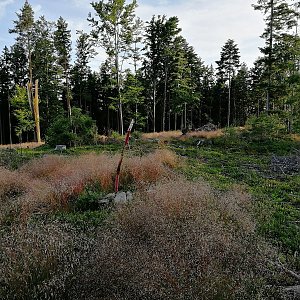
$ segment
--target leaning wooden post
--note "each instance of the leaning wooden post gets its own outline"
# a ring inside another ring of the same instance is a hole
[[[128,128],[125,139],[123,149],[122,148],[121,156],[120,160],[118,164],[116,176],[115,181],[115,193],[117,193],[119,188],[119,180],[121,168],[122,160],[123,162],[124,153],[125,149],[129,142],[129,139],[130,135],[134,122],[133,118]]]
[[[40,126],[39,109],[39,105],[38,88],[38,78],[35,82],[35,93],[33,109],[34,109],[34,116],[35,120],[36,134],[37,142],[40,143],[41,141]]]

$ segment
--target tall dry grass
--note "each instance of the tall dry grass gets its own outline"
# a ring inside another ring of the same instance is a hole
[[[0,149],[17,149],[26,148],[31,149],[41,146],[45,144],[45,142],[39,142],[41,143],[33,142],[29,142],[27,143],[15,144],[9,145],[11,144],[1,145],[0,144]]]
[[[194,138],[198,138],[213,139],[219,137],[223,135],[223,131],[221,130],[217,130],[215,131],[196,131],[188,132],[185,136],[184,134],[183,136],[181,131],[168,131],[164,132],[146,133],[142,134],[142,138],[145,140],[150,139],[157,139],[160,141],[169,141],[173,139],[178,139],[185,140],[192,137]]]
[[[119,207],[110,220],[108,226],[90,234],[61,223],[35,223],[20,227],[13,227],[10,231],[2,232],[0,248],[0,299],[58,299],[139,300],[143,299],[152,300],[165,299],[179,300],[218,299],[281,299],[264,293],[265,280],[268,274],[265,261],[267,246],[255,236],[255,222],[252,216],[251,199],[245,192],[237,189],[223,194],[217,193],[203,182],[189,182],[179,177],[169,180],[165,178],[147,187],[138,190],[131,205]],[[72,160],[80,165],[89,159],[94,162],[91,156]]]
[[[111,228],[99,237],[98,245],[90,256],[83,274],[76,279],[81,283],[80,289],[75,292],[81,300],[85,297],[89,299],[154,299],[190,300],[201,299],[262,299],[265,277],[268,272],[264,263],[265,245],[255,236],[255,223],[252,218],[250,200],[249,196],[243,192],[238,190],[218,196],[205,184],[201,182],[193,183],[180,179],[160,183],[136,194],[134,202],[130,206],[119,208]]]
[[[10,194],[15,193],[18,199],[20,215],[24,221],[32,214],[39,213],[46,213],[55,210],[67,210],[69,206],[70,201],[82,193],[85,187],[90,184],[100,184],[103,190],[109,192],[113,191],[115,173],[119,159],[119,155],[112,156],[92,154],[88,154],[77,157],[67,157],[52,155],[48,155],[39,159],[33,160],[26,164],[17,171],[12,172],[2,168],[0,170],[0,195]],[[151,183],[167,175],[170,171],[177,163],[177,159],[174,153],[167,150],[157,150],[156,152],[143,157],[135,157],[125,158],[120,181],[121,187],[128,184],[132,183],[136,184]]]
[[[14,227],[9,231],[3,231],[1,235],[0,254],[0,299],[7,300],[18,300],[33,299],[38,300],[61,299],[73,299],[68,296],[68,291],[72,282],[72,278],[81,264],[86,260],[93,240],[88,240],[85,235],[76,231],[71,227],[65,224],[33,224],[23,227]]]

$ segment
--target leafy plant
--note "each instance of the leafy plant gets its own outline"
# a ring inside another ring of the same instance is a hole
[[[46,140],[49,145],[54,146],[58,144],[63,144],[72,146],[77,145],[86,144],[90,144],[94,143],[97,133],[97,128],[95,124],[91,117],[82,113],[81,109],[77,108],[73,108],[71,119],[66,116],[60,116],[53,122],[49,128],[47,133]]]
[[[282,136],[285,131],[285,126],[279,116],[275,114],[269,115],[265,114],[261,114],[258,118],[253,116],[248,119],[246,123],[247,127],[247,131],[251,138],[255,139],[262,140],[277,138],[282,137]]]

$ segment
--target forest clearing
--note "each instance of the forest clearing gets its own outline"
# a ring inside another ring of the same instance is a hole
[[[53,149],[46,146],[13,150],[1,149],[1,157],[10,156],[7,160],[1,160],[0,192],[1,206],[0,217],[1,239],[0,294],[2,299],[297,299],[299,280],[300,210],[299,141],[291,136],[279,139],[260,140],[246,135],[246,130],[232,129],[216,133],[199,132],[180,136],[177,132],[146,135],[130,139],[130,146],[126,150],[120,178],[120,192],[131,192],[132,198],[117,203],[108,199],[107,195],[114,193],[114,181],[123,139],[108,141],[100,146],[73,148],[57,155]],[[284,169],[275,160],[285,157],[297,162]],[[204,141],[199,146],[199,139]]]
[[[230,1],[188,0],[139,0],[59,1],[26,0],[22,1],[0,0],[0,47],[4,47],[0,55],[0,300],[11,300],[259,300],[300,300],[300,38],[299,34],[300,1],[291,0],[234,0]]]

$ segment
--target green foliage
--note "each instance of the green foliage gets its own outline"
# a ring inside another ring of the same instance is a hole
[[[98,201],[104,196],[104,193],[99,184],[93,184],[95,185],[86,186],[82,194],[80,194],[78,198],[73,201],[72,205],[72,209],[76,211],[81,211],[81,212],[85,211],[89,211],[97,210],[99,207]]]
[[[191,147],[190,143],[185,147],[175,149],[177,153],[188,158],[187,165],[184,165],[182,171],[190,180],[196,180],[202,178],[208,181],[215,187],[220,190],[231,190],[235,184],[243,185],[256,199],[257,206],[258,232],[266,237],[274,244],[279,247],[289,260],[291,259],[295,265],[300,265],[299,249],[300,241],[300,234],[298,222],[300,218],[300,213],[297,209],[300,199],[300,190],[299,188],[300,178],[299,174],[289,175],[279,174],[272,170],[270,164],[271,158],[271,154],[280,155],[291,155],[292,151],[300,148],[299,142],[293,141],[286,139],[269,139],[265,140],[257,139],[247,139],[247,135],[240,133],[232,128],[228,128],[223,137],[216,139],[211,145],[199,148]],[[271,131],[273,126],[271,121]],[[272,116],[269,117],[273,120]]]
[[[27,91],[25,87],[16,86],[16,90],[15,94],[11,99],[11,103],[13,110],[13,114],[15,117],[17,121],[17,126],[16,124],[15,131],[16,133],[21,139],[24,132],[28,132],[34,129],[34,125],[35,125],[33,118],[32,113],[28,104]]]
[[[101,209],[103,210],[91,211],[85,211],[81,212],[79,211],[71,212],[65,213],[67,212],[62,212],[55,215],[54,218],[60,221],[69,223],[83,229],[91,229],[91,227],[96,227],[102,225],[103,225],[104,221],[111,215],[110,211],[106,209]]]
[[[135,139],[136,139],[140,140],[142,137],[142,132],[141,132],[137,130],[136,130],[132,132],[131,136]]]
[[[97,132],[97,128],[94,120],[90,117],[82,113],[81,109],[77,108],[73,108],[71,118],[64,116],[59,116],[52,124],[49,128],[47,133],[46,140],[49,145],[54,146],[58,144],[62,144],[74,146],[75,145],[89,144],[93,144]]]
[[[282,137],[285,130],[285,126],[279,116],[274,114],[271,115],[263,114],[258,117],[250,117],[247,121],[246,125],[248,126],[248,132],[251,138],[257,139],[260,140],[272,139]]]
[[[1,149],[0,152],[0,166],[2,166],[6,168],[14,170],[19,168],[19,167],[25,163],[30,160],[30,156],[26,155],[23,155],[17,152],[16,150],[12,149]]]

